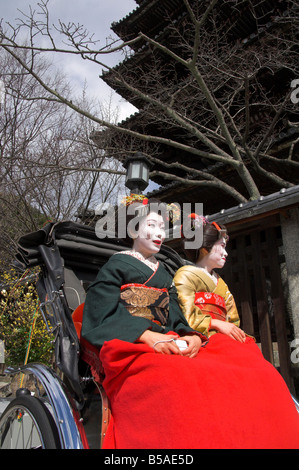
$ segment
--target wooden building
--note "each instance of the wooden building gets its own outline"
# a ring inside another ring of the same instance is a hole
[[[197,96],[193,99],[192,90],[185,84],[187,71],[177,63],[172,63],[170,58],[142,41],[132,44],[132,53],[122,62],[111,71],[103,74],[102,78],[122,96],[136,107],[139,111],[120,124],[122,127],[149,135],[158,136],[184,143],[205,148],[185,130],[175,123],[165,122],[151,104],[147,103],[137,94],[132,93],[116,78],[116,74],[146,93],[153,94],[153,85],[157,88],[164,82],[178,90],[186,87],[183,104],[185,113],[192,118],[199,116],[200,124],[208,127],[215,118],[206,105],[205,100]],[[273,121],[273,135],[267,153],[284,160],[292,148],[293,158],[298,159],[299,114],[296,106],[292,106],[290,100],[286,100],[278,116],[274,116],[274,105],[284,99],[291,91],[290,84],[296,77],[296,67],[287,57],[284,61],[278,56],[269,67],[268,61],[261,65],[258,71],[254,74],[254,65],[243,73],[250,75],[248,86],[253,99],[249,109],[251,141],[257,147],[263,138],[268,123]],[[195,158],[189,151],[176,148],[172,146],[146,143],[147,153],[156,155],[165,164],[176,162],[183,163],[190,168],[189,172],[180,168],[169,168],[156,162],[153,170],[173,174],[188,179],[188,184],[172,181],[160,175],[152,176],[152,180],[162,186],[160,196],[164,201],[191,202],[203,202],[206,214],[236,205],[236,199],[226,192],[190,184],[192,180],[199,177],[191,170],[200,170],[216,177],[236,189],[247,199],[248,194],[238,174],[228,165],[203,158]],[[281,1],[255,0],[254,2],[222,1],[217,2],[215,21],[220,23],[221,39],[227,43],[218,57],[221,65],[221,56],[226,50],[235,48],[239,57],[244,53],[252,59],[258,49],[267,49],[276,29],[280,30],[282,35],[287,34],[283,19],[289,15],[290,1]],[[135,0],[138,6],[134,11],[118,22],[112,24],[112,30],[124,41],[128,41],[136,37],[140,31],[162,45],[169,46],[183,56],[185,52],[173,32],[174,28],[186,38],[189,18],[184,2],[180,0]],[[231,88],[227,78],[220,74],[215,83],[209,73],[209,61],[212,57],[208,56],[203,74],[209,75],[207,82],[212,89],[216,100],[235,94],[232,100],[230,111],[231,115],[242,115],[238,124],[240,132],[245,132],[245,117],[241,114],[244,107],[245,93],[243,85],[238,92]],[[278,191],[281,186],[255,170],[253,163],[248,159],[247,164],[262,196]],[[299,180],[292,167],[285,164],[280,167],[277,161],[262,162],[267,173],[273,171],[290,183],[298,184]],[[133,149],[132,138],[121,140],[120,147],[124,150],[123,158]],[[190,6],[201,9],[203,14],[211,2],[190,0]],[[138,141],[135,149],[142,152],[142,142]],[[208,23],[205,39],[209,45],[209,25]],[[150,73],[158,65],[159,70],[154,73],[158,78]],[[292,59],[296,61],[297,51]]]

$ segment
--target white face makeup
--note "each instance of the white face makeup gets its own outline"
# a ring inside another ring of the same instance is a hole
[[[226,261],[226,259],[228,255],[226,251],[226,242],[224,238],[222,238],[216,242],[213,246],[210,252],[204,257],[202,261],[203,261],[205,265],[204,267],[210,272],[214,269],[218,268],[219,269],[223,267]]]
[[[139,252],[146,258],[154,254],[159,252],[162,244],[165,238],[165,228],[164,221],[162,216],[154,212],[150,212],[140,223],[139,229],[137,233],[137,238],[134,240],[133,247],[134,250]]]

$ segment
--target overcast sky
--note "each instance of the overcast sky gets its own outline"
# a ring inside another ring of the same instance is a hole
[[[90,33],[94,33],[95,39],[100,40],[100,45],[104,45],[106,37],[115,35],[110,28],[112,22],[118,21],[138,7],[135,0],[49,0],[48,7],[50,14],[50,19],[51,23],[57,23],[58,18],[65,23],[73,22],[82,24]],[[55,62],[59,68],[63,69],[79,94],[85,83],[87,84],[88,95],[106,101],[110,95],[110,90],[99,77],[102,71],[99,67],[87,61],[71,56],[61,55]],[[0,0],[0,16],[4,22],[8,21],[13,24],[17,23],[16,19],[21,16],[19,9],[25,13],[29,13],[29,5],[34,10],[39,11],[38,5],[39,0]],[[114,98],[114,104],[120,107],[120,120],[123,119],[136,111],[132,106],[126,103],[116,95]],[[121,57],[114,57],[108,65],[113,65],[122,60]]]

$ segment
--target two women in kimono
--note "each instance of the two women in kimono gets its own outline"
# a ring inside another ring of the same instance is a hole
[[[83,317],[82,336],[94,345],[99,347],[99,354],[105,373],[103,385],[110,401],[112,416],[104,443],[105,448],[163,448],[167,449],[216,448],[299,448],[299,418],[291,397],[283,380],[271,364],[265,361],[258,347],[239,327],[239,319],[232,295],[221,279],[212,270],[225,264],[227,235],[224,229],[214,224],[216,239],[211,244],[205,242],[193,266],[182,267],[175,276],[178,294],[170,275],[154,256],[159,251],[165,237],[163,216],[155,210],[150,202],[145,199],[137,205],[138,223],[133,231],[128,223],[128,232],[132,240],[131,249],[113,255],[100,271],[97,278],[88,290]],[[181,349],[178,339],[186,343]]]

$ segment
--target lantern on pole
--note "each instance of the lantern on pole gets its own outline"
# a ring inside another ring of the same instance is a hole
[[[150,165],[148,161],[142,153],[138,153],[133,156],[128,157],[123,164],[124,167],[127,171],[126,177],[125,186],[130,189],[132,193],[139,194],[146,189],[149,183],[149,173]]]

